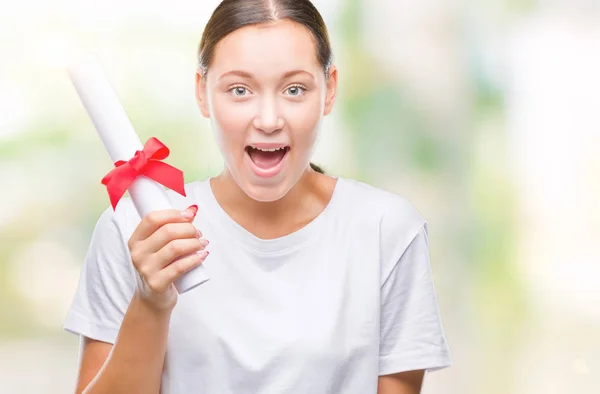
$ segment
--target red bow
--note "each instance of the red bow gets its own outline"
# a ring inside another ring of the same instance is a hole
[[[160,161],[168,157],[169,153],[169,149],[157,139],[152,137],[145,144],[142,151],[136,151],[134,157],[127,161],[117,161],[115,164],[116,168],[110,171],[102,180],[102,184],[106,185],[113,209],[116,209],[117,203],[138,176],[143,175],[171,189],[186,197],[184,186],[184,180],[182,171],[174,167]]]

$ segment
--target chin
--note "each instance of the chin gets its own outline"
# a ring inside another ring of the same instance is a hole
[[[246,166],[240,167],[234,177],[237,184],[244,192],[246,195],[256,201],[266,203],[278,201],[287,195],[289,191],[293,188],[301,177],[303,172],[297,173],[291,167],[289,162],[287,168],[283,169],[277,176],[270,178],[266,178],[257,177],[255,173],[251,169]]]
[[[247,195],[254,200],[260,202],[273,202],[279,200],[285,196],[293,186],[293,183],[285,180],[268,185],[266,184],[257,184],[249,181],[248,179],[245,179],[238,183],[238,184]]]

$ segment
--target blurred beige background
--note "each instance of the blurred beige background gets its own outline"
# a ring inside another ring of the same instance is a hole
[[[333,174],[356,178],[407,196],[429,221],[432,262],[443,319],[455,361],[454,367],[428,375],[423,392],[451,394],[517,394],[600,393],[600,1],[482,0],[316,0],[329,26],[342,82],[335,113],[327,118],[315,161]],[[0,19],[0,393],[67,393],[73,391],[79,339],[61,330],[96,219],[109,202],[100,178],[113,167],[62,66],[71,46],[96,49],[142,141],[156,135],[173,150],[169,162],[184,170],[187,182],[218,173],[222,164],[207,121],[200,116],[194,97],[195,54],[204,25],[218,1],[40,1],[2,2]]]

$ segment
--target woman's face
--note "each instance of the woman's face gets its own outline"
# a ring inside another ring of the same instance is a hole
[[[211,118],[216,141],[226,162],[226,169],[244,192],[253,199],[264,202],[279,200],[295,185],[308,167],[318,136],[322,117],[330,112],[334,102],[337,85],[337,70],[331,66],[327,80],[318,59],[315,42],[309,29],[286,19],[273,24],[244,27],[223,38],[217,45],[205,82],[198,73],[196,79],[197,97],[203,115]]]

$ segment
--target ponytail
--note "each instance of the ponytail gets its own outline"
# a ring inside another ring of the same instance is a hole
[[[316,172],[321,174],[325,174],[325,171],[319,166],[311,162],[310,165],[311,168]]]

